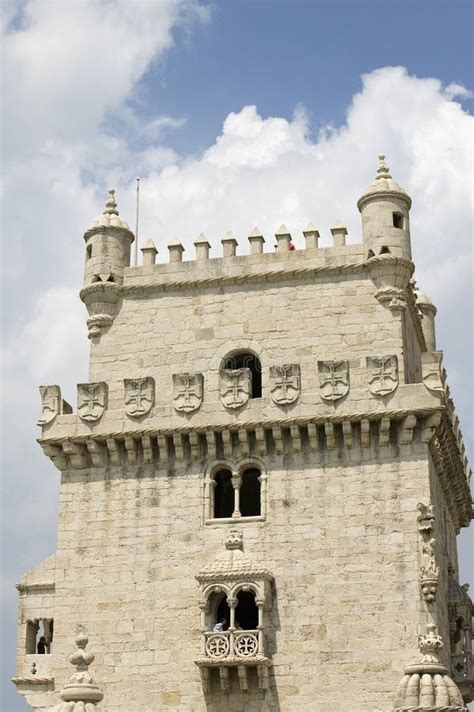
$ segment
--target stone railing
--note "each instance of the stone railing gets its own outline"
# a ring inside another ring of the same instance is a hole
[[[210,631],[203,632],[204,641],[203,650],[204,657],[216,662],[232,659],[247,660],[256,659],[263,656],[263,630],[239,630],[232,631],[222,631],[218,632]]]

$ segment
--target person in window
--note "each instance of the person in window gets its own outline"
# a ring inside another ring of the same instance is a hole
[[[221,632],[225,630],[226,620],[225,618],[221,618],[217,623],[215,623],[212,629],[213,632]]]
[[[37,653],[40,654],[45,654],[49,651],[47,651],[47,647],[46,640],[44,636],[41,636],[38,642],[37,647]]]

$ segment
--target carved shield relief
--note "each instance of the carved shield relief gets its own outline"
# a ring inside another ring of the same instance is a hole
[[[235,409],[240,408],[248,402],[251,392],[251,382],[252,376],[250,368],[243,368],[239,369],[225,369],[220,372],[220,392],[221,400],[226,408]]]
[[[102,416],[105,410],[107,403],[107,398],[108,388],[106,382],[96,382],[98,383],[78,384],[77,389],[77,401],[79,417],[83,420],[89,422],[93,422],[99,420]]]
[[[441,396],[444,392],[442,361],[440,352],[424,352],[422,355],[422,377],[425,387],[430,391]]]
[[[125,405],[125,412],[131,417],[139,417],[145,415],[150,411],[154,404],[155,398],[155,383],[153,378],[149,377],[143,377],[135,379],[124,379]]]
[[[42,404],[42,408],[36,424],[43,426],[53,421],[60,411],[61,401],[61,393],[59,385],[51,385],[49,386],[41,386],[39,387]]]
[[[173,404],[175,409],[180,412],[191,412],[197,410],[201,405],[203,398],[203,375],[199,373],[192,374],[190,373],[183,373],[181,374],[173,374]]]
[[[391,355],[380,357],[367,357],[366,362],[368,373],[368,386],[369,390],[373,395],[384,396],[392,392],[397,388],[399,380],[398,371],[398,360],[396,355]]]
[[[272,400],[279,405],[285,405],[290,404],[296,401],[300,394],[300,368],[299,364],[287,364],[280,366],[270,366],[270,388]]]
[[[345,396],[349,390],[349,363],[346,359],[339,361],[318,361],[319,379],[321,397],[326,400],[335,401]]]

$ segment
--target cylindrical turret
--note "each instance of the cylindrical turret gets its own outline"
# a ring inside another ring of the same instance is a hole
[[[114,197],[115,191],[111,188],[104,211],[84,234],[84,239],[86,243],[86,250],[84,274],[84,287],[97,282],[122,284],[124,268],[130,265],[130,258],[131,244],[134,240],[134,236],[127,223],[120,218],[116,202]]]
[[[428,297],[417,289],[415,292],[417,306],[422,316],[422,328],[428,352],[429,351],[436,351],[435,317],[437,312],[436,307]]]
[[[359,199],[357,204],[362,217],[362,228],[366,259],[382,254],[389,254],[411,260],[411,248],[409,224],[409,212],[411,205],[411,199],[404,190],[393,179],[384,161],[386,157],[379,155],[380,163],[376,177],[367,190]]]

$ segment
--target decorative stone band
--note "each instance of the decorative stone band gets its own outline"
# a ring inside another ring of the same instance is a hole
[[[357,262],[331,265],[325,264],[290,268],[286,266],[258,271],[250,271],[243,273],[239,268],[234,273],[222,274],[221,270],[214,275],[207,277],[197,276],[203,273],[199,268],[193,276],[189,277],[189,271],[184,272],[182,278],[176,279],[176,273],[170,273],[170,280],[165,279],[168,275],[160,272],[159,277],[155,282],[151,278],[145,283],[133,284],[133,272],[120,288],[124,295],[138,295],[153,292],[171,291],[226,286],[267,282],[290,281],[301,279],[313,280],[319,277],[331,277],[356,274],[364,274],[370,278],[372,271],[379,263],[387,268],[387,274],[395,268],[401,269],[406,275],[406,285],[414,270],[414,264],[409,260],[388,255],[372,258],[367,262]]]
[[[395,712],[469,712],[465,706],[460,692],[457,686],[449,676],[447,668],[439,662],[438,651],[444,647],[443,641],[434,624],[428,624],[427,633],[418,637],[418,644],[422,658],[419,663],[408,665],[405,669],[405,674],[400,683],[397,691],[394,708]]]
[[[193,428],[185,425],[169,429],[139,428],[102,434],[78,435],[38,439],[45,453],[59,470],[73,470],[93,467],[124,466],[160,464],[166,469],[177,462],[236,456],[296,455],[301,452],[316,454],[321,451],[337,451],[344,448],[368,448],[375,444],[381,447],[410,446],[416,427],[422,442],[430,443],[430,450],[439,463],[453,518],[461,526],[467,526],[471,516],[471,500],[467,477],[453,436],[449,435],[450,425],[443,407],[408,410],[402,409],[348,414],[343,416],[336,414],[319,418],[286,418],[273,421],[250,421],[218,426],[211,424]]]

